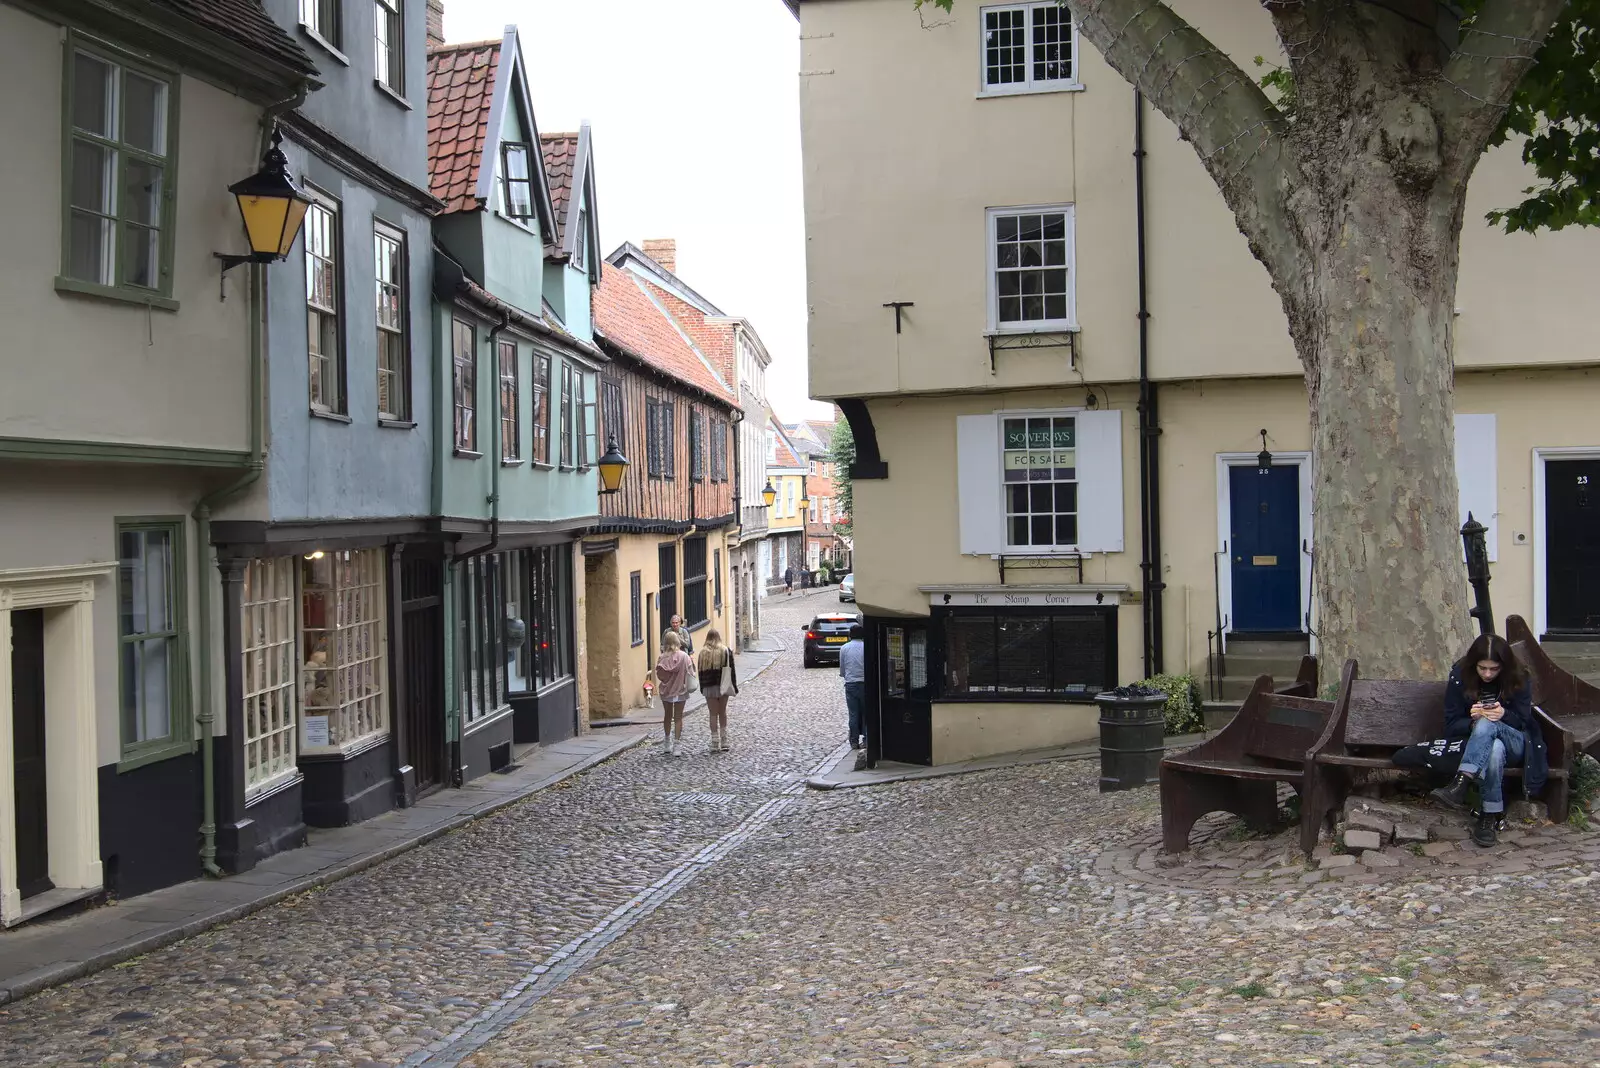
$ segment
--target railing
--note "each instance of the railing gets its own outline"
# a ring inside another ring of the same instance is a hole
[[[1016,555],[1012,556],[998,555],[1000,584],[1005,585],[1008,570],[1033,570],[1057,568],[1071,568],[1075,573],[1075,577],[1070,580],[1074,583],[1083,584],[1083,557],[1079,554],[1074,553],[1057,556],[1042,557]]]
[[[1225,541],[1221,550],[1213,554],[1214,608],[1215,629],[1207,632],[1208,649],[1207,661],[1208,687],[1211,701],[1221,701],[1221,680],[1226,675],[1224,635],[1226,624],[1220,605],[1220,569],[1219,558],[1228,556],[1228,545]]]

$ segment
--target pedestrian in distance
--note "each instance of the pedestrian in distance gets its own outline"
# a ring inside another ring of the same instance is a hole
[[[681,754],[684,713],[686,701],[691,688],[691,675],[694,670],[693,661],[683,649],[677,634],[670,630],[663,636],[662,651],[654,669],[657,691],[662,703],[664,743],[667,755]]]
[[[724,644],[720,631],[713,629],[706,634],[705,643],[697,659],[698,681],[708,707],[711,735],[710,752],[729,752],[727,718],[728,699],[738,692],[734,653]]]
[[[675,614],[670,617],[669,627],[663,634],[663,640],[666,634],[675,634],[678,638],[684,652],[691,656],[695,653],[691,633],[684,625],[681,615]]]
[[[1433,791],[1432,797],[1455,809],[1465,809],[1469,787],[1479,786],[1479,813],[1472,837],[1476,844],[1486,848],[1496,844],[1498,825],[1504,814],[1503,777],[1506,764],[1524,766],[1523,788],[1530,797],[1541,789],[1547,775],[1548,759],[1540,727],[1534,715],[1531,698],[1531,682],[1508,642],[1497,634],[1480,635],[1449,674],[1445,699],[1445,729],[1448,739],[1467,739],[1457,774],[1449,785]]]
[[[784,573],[784,579],[786,591],[786,596],[792,596],[793,583],[795,573],[792,565],[787,567]]]
[[[840,648],[839,673],[843,681],[848,714],[849,743],[852,750],[862,749],[864,711],[866,697],[864,628],[859,624],[854,624],[850,630],[848,642]],[[857,770],[865,766],[865,754],[861,753],[857,760]]]

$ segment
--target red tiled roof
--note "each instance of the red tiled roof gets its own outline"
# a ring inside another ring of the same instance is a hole
[[[312,60],[295,39],[278,26],[267,14],[260,0],[160,0],[163,5],[212,31],[246,45],[304,74],[314,75],[318,73]]]
[[[494,41],[436,47],[428,52],[428,145],[431,192],[446,204],[445,212],[476,210],[482,206],[476,191],[499,66],[501,43]]]
[[[726,382],[732,385],[735,380],[735,326],[731,323],[710,323],[702,311],[648,279],[643,279],[654,296],[664,304],[677,322],[691,337],[696,345]]]
[[[602,263],[600,284],[593,290],[593,315],[596,332],[640,360],[677,379],[734,405],[738,402],[727,386],[720,382],[675,326],[671,317],[654,302],[642,283],[635,279],[631,272]]]
[[[572,198],[572,189],[578,149],[579,133],[565,133],[543,134],[539,138],[548,176],[550,192],[556,219],[556,234],[553,242],[559,246],[565,241],[568,203]]]
[[[778,432],[775,436],[775,456],[773,463],[776,467],[799,468],[804,466],[801,461],[791,449],[787,443],[785,434]],[[773,424],[781,430],[781,425],[774,420]]]

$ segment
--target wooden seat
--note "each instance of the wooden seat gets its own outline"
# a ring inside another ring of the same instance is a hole
[[[1410,680],[1360,680],[1355,661],[1346,662],[1337,715],[1312,750],[1302,801],[1302,845],[1308,852],[1314,847],[1319,829],[1342,806],[1359,771],[1396,769],[1392,755],[1408,745],[1444,737],[1445,682]],[[1573,749],[1572,735],[1539,706],[1535,710],[1548,749],[1550,772],[1544,795],[1554,819],[1564,818],[1567,805],[1567,769]],[[1505,768],[1505,777],[1520,780],[1524,770],[1519,766]],[[1404,768],[1414,773],[1426,769]]]
[[[1577,749],[1600,759],[1600,689],[1567,671],[1552,660],[1537,641],[1524,619],[1516,614],[1507,617],[1507,638],[1512,644],[1513,651],[1533,679],[1533,701],[1573,736]]]
[[[1167,757],[1161,762],[1160,779],[1164,847],[1169,853],[1187,850],[1190,831],[1200,817],[1217,810],[1235,813],[1256,829],[1269,829],[1277,818],[1277,783],[1287,783],[1300,792],[1308,753],[1334,713],[1335,702],[1314,699],[1317,686],[1316,657],[1306,656],[1294,683],[1275,693],[1271,677],[1260,675],[1236,717],[1214,736],[1188,752]]]

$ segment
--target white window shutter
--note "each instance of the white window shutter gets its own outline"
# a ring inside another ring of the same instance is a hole
[[[1122,413],[1116,410],[1078,412],[1076,416],[1076,442],[1078,489],[1078,532],[1080,552],[1122,552],[1124,547],[1124,529],[1122,443]]]
[[[1459,519],[1463,525],[1469,513],[1487,528],[1486,541],[1489,559],[1494,562],[1497,558],[1497,462],[1496,415],[1492,414],[1456,414],[1455,419],[1455,459],[1459,493]]]
[[[963,554],[995,555],[1004,552],[1004,511],[1001,484],[1001,450],[998,418],[992,414],[957,417],[957,459],[960,550]]]

